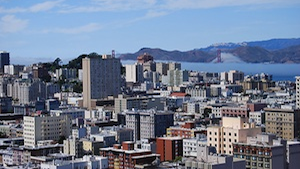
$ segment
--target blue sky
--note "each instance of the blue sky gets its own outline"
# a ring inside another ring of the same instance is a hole
[[[59,56],[65,63],[81,54],[95,52],[102,54],[111,53],[112,48],[118,53],[136,52],[143,47],[159,48],[167,50],[178,50],[185,51],[208,46],[214,43],[227,42],[238,42],[260,40],[266,40],[274,38],[300,38],[300,0],[294,0],[58,0],[54,1],[26,0],[0,0],[0,49],[10,52],[12,64],[29,64],[41,61],[52,61]]]

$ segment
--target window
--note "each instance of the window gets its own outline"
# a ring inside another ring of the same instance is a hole
[[[252,160],[256,160],[257,159],[254,155],[252,158]]]

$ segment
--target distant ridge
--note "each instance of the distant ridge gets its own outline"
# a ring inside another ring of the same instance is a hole
[[[180,62],[212,62],[216,57],[216,50],[221,49],[222,53],[228,53],[238,57],[241,61],[249,63],[263,63],[267,62],[272,63],[300,63],[300,38],[294,38],[292,39],[274,39],[262,41],[258,41],[237,43],[217,43],[209,46],[205,48],[196,49],[184,52],[176,50],[174,51],[168,51],[157,48],[143,48],[135,53],[121,54],[119,59],[128,60],[136,60],[137,56],[138,56],[144,53],[147,53],[153,56],[155,60],[177,61]]]

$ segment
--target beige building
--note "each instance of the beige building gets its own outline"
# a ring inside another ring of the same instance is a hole
[[[207,128],[207,145],[209,146],[213,146],[217,149],[217,153],[228,154],[232,154],[233,150],[232,143],[243,142],[245,142],[247,138],[248,137],[252,136],[256,136],[257,134],[261,133],[261,128],[255,127],[254,123],[250,123],[248,122],[248,118],[234,117],[223,117],[222,120],[222,126],[211,126]]]
[[[295,138],[300,137],[300,132],[299,134],[300,126],[300,110],[284,109],[277,109],[265,108],[265,118],[266,132],[276,134],[277,136],[287,140],[292,140]]]
[[[24,146],[32,147],[36,146],[38,141],[49,140],[54,140],[58,141],[62,135],[63,136],[67,138],[67,137],[71,135],[71,131],[72,123],[71,119],[69,116],[63,115],[65,116],[24,116],[23,121],[24,119],[24,132],[23,130],[24,138]]]
[[[83,157],[84,153],[83,146],[83,142],[78,139],[73,138],[69,138],[63,141],[63,153],[65,154],[69,154],[77,158],[79,158]]]
[[[103,148],[104,147],[104,143],[100,141],[96,141],[92,140],[82,139],[83,149],[84,151],[90,153],[88,154],[97,155],[101,155],[99,154],[100,152],[100,148]]]
[[[300,109],[300,76],[296,76],[296,108],[299,109]]]
[[[104,55],[101,57],[91,57],[93,58],[86,57],[82,59],[83,77],[83,106],[91,110],[92,106],[91,100],[106,98],[109,96],[116,96],[120,93],[121,83],[121,66],[120,59],[118,59],[108,55]]]
[[[243,81],[244,79],[244,72],[239,71],[235,70],[230,70],[228,73],[228,81],[231,83],[236,83],[238,81]]]

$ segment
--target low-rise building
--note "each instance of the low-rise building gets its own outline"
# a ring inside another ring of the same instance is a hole
[[[159,160],[160,155],[151,153],[151,150],[134,149],[134,143],[132,142],[124,142],[123,141],[122,146],[119,144],[114,145],[114,147],[105,148],[101,148],[100,151],[100,155],[106,157],[108,157],[108,164],[110,169],[117,168],[136,168],[137,164],[139,166],[147,166],[151,168],[152,165],[153,169],[155,166],[159,165]]]

